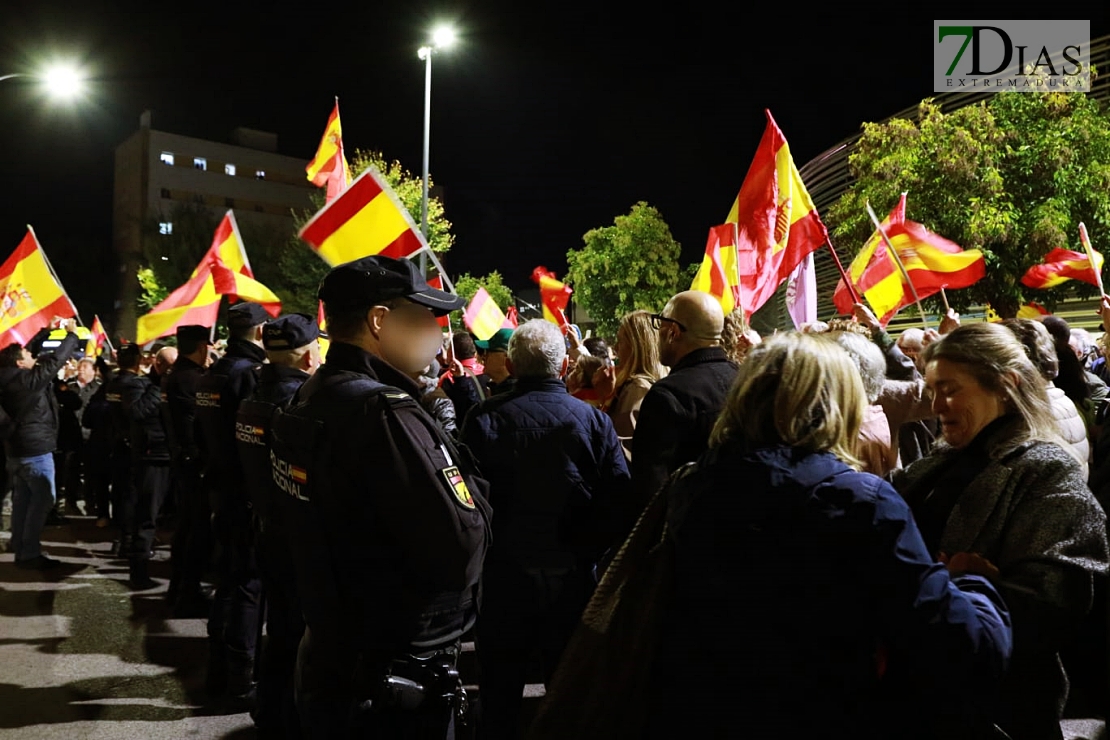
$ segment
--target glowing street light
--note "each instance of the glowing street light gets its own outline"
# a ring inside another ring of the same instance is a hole
[[[423,153],[423,167],[421,225],[423,235],[427,240],[428,234],[429,167],[430,138],[431,84],[431,63],[433,54],[438,51],[446,50],[455,44],[457,37],[455,30],[448,26],[439,26],[432,32],[432,45],[421,47],[418,51],[418,58],[425,61],[425,99]],[[421,254],[421,270],[425,267],[425,256]]]
[[[28,78],[38,80],[49,96],[57,100],[72,99],[84,91],[84,75],[73,65],[57,63],[38,73],[13,73],[0,76],[0,82],[14,78]]]

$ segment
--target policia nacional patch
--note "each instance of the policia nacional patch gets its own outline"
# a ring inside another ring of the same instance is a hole
[[[457,500],[464,506],[470,509],[475,509],[475,503],[463,477],[458,467],[453,466],[440,470],[448,484],[452,489]]]

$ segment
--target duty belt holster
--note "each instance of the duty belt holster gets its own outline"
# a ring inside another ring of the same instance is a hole
[[[386,666],[384,674],[370,680],[369,690],[370,698],[359,703],[359,713],[383,712],[415,712],[435,714],[440,713],[447,719],[453,711],[457,724],[465,724],[469,709],[467,695],[457,669],[457,651],[452,649],[424,657],[406,655],[393,660]]]

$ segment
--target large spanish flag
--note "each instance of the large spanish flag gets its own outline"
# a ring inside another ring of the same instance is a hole
[[[731,313],[740,302],[740,287],[737,281],[737,254],[735,238],[737,226],[734,222],[709,228],[706,248],[701,265],[691,284],[691,290],[702,291],[714,296],[720,303],[725,316]]]
[[[261,303],[272,316],[278,316],[281,308],[280,300],[265,286],[255,280],[232,211],[228,211],[215,232],[212,244],[186,283],[179,287],[147,314],[138,319],[137,343],[144,344],[174,333],[178,326],[194,324],[211,326],[216,322],[221,296]]]
[[[747,317],[765,304],[780,284],[787,279],[803,259],[828,241],[827,229],[821,221],[791,156],[788,143],[767,109],[767,124],[761,141],[726,221],[738,224],[738,247],[741,281],[740,300]]]
[[[71,318],[77,315],[76,310],[55,274],[32,229],[29,225],[26,235],[16,249],[0,267],[0,348],[15,342],[25,346],[39,330],[50,325],[55,318]]]
[[[850,264],[847,273],[856,291],[869,303],[877,316],[882,316],[901,302],[903,295],[903,286],[899,269],[889,253],[879,232],[875,231]],[[834,291],[833,301],[840,314],[851,315],[854,303],[851,292],[841,277]],[[895,224],[901,224],[905,222],[906,193],[902,193],[898,202],[881,224],[885,231]]]
[[[318,212],[298,233],[328,264],[334,266],[372,255],[382,255],[397,258],[409,257],[429,247],[411,216],[377,170],[371,166],[359,176],[341,195]]]
[[[345,157],[337,97],[334,107],[328,119],[326,127],[315,156],[306,167],[307,179],[319,187],[327,187],[326,199],[328,203],[339,195],[352,181],[349,165]]]
[[[1057,286],[1071,279],[1076,279],[1097,286],[1099,285],[1096,270],[1101,271],[1104,259],[1101,254],[1092,250],[1096,264],[1093,268],[1091,261],[1087,254],[1061,248],[1057,248],[1050,251],[1045,257],[1043,263],[1030,267],[1020,281],[1027,287],[1038,289],[1045,289]]]

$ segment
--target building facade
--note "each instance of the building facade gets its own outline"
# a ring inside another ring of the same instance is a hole
[[[120,263],[119,301],[116,307],[114,336],[134,337],[140,288],[136,275],[145,262],[143,245],[155,223],[160,234],[173,234],[173,214],[179,206],[196,204],[210,210],[217,218],[232,209],[238,222],[264,226],[279,238],[290,238],[294,228],[293,213],[313,208],[310,196],[316,189],[305,176],[306,159],[277,154],[277,134],[239,128],[231,134],[231,143],[214,142],[152,129],[149,111],[141,117],[139,130],[116,148],[113,211],[113,244]]]

